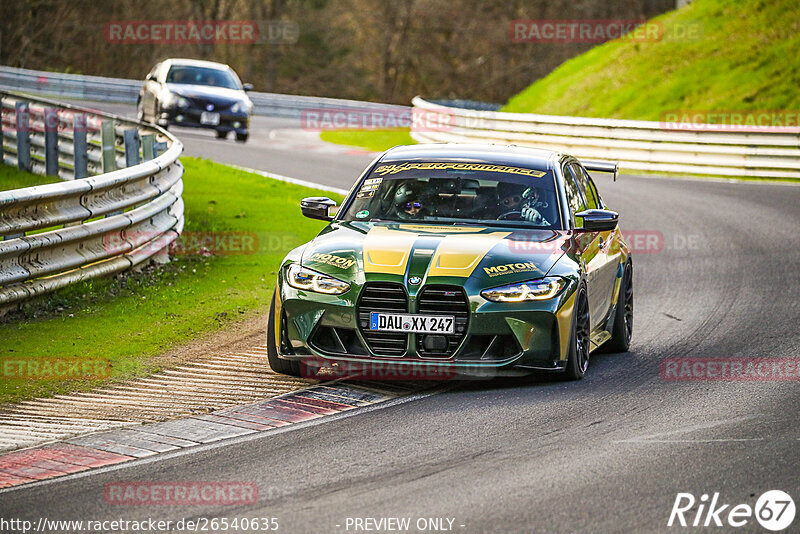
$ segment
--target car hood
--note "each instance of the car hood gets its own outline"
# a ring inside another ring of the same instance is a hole
[[[178,95],[188,98],[208,100],[215,102],[226,102],[231,104],[237,101],[249,103],[249,99],[243,91],[218,87],[200,85],[184,84],[176,84],[170,83],[166,85],[170,91]]]
[[[402,277],[419,277],[423,282],[433,278],[442,283],[455,282],[459,279],[484,279],[487,286],[543,277],[571,245],[571,233],[562,231],[470,226],[440,226],[424,224],[354,222],[333,222],[304,248],[301,261],[304,266],[346,280],[356,280],[361,274],[396,275]]]

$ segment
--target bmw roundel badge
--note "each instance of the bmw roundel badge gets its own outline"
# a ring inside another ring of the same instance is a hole
[[[421,283],[421,278],[417,276],[413,276],[408,279],[408,282],[413,285],[417,285]]]

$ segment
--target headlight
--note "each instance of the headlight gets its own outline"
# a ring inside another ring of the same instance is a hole
[[[234,113],[241,113],[246,111],[246,107],[244,103],[242,102],[236,102],[231,108],[231,112]]]
[[[350,284],[329,276],[300,266],[298,263],[290,265],[287,274],[287,280],[290,286],[296,288],[320,293],[338,295],[346,292],[350,289]]]
[[[547,278],[512,284],[495,288],[487,289],[481,292],[481,296],[490,301],[495,302],[518,302],[544,300],[555,297],[567,284],[567,280],[560,277],[547,277]]]
[[[165,91],[162,99],[163,103],[166,107],[177,107],[184,108],[189,106],[189,101],[185,98],[181,96],[171,92]]]

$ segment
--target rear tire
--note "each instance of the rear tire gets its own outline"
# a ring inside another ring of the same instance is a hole
[[[633,281],[632,264],[629,260],[625,265],[622,280],[620,287],[618,300],[615,311],[615,315],[612,336],[603,346],[604,351],[613,353],[628,352],[632,335],[633,321]]]
[[[278,352],[278,344],[275,335],[275,293],[273,293],[267,324],[267,354],[270,367],[277,373],[297,377],[301,377],[300,367],[300,363],[293,360],[285,360],[279,357]],[[279,291],[276,286],[275,292]]]
[[[577,292],[573,313],[572,328],[566,369],[563,378],[566,380],[578,380],[583,378],[588,367],[590,343],[590,324],[588,303],[585,286],[581,285]]]

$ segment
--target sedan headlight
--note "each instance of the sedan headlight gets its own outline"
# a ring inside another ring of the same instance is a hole
[[[231,112],[234,113],[241,113],[246,111],[246,107],[244,103],[242,102],[235,102],[231,108]]]
[[[303,267],[296,263],[288,267],[287,280],[290,286],[298,289],[327,294],[338,295],[346,292],[350,289],[350,284],[324,274]]]
[[[189,101],[185,98],[175,93],[165,91],[161,99],[164,106],[168,108],[177,107],[184,108],[189,106]]]
[[[518,302],[544,300],[555,297],[567,284],[567,280],[560,277],[546,277],[548,278],[539,279],[526,282],[516,283],[485,290],[481,292],[481,296],[490,301],[495,302]]]

